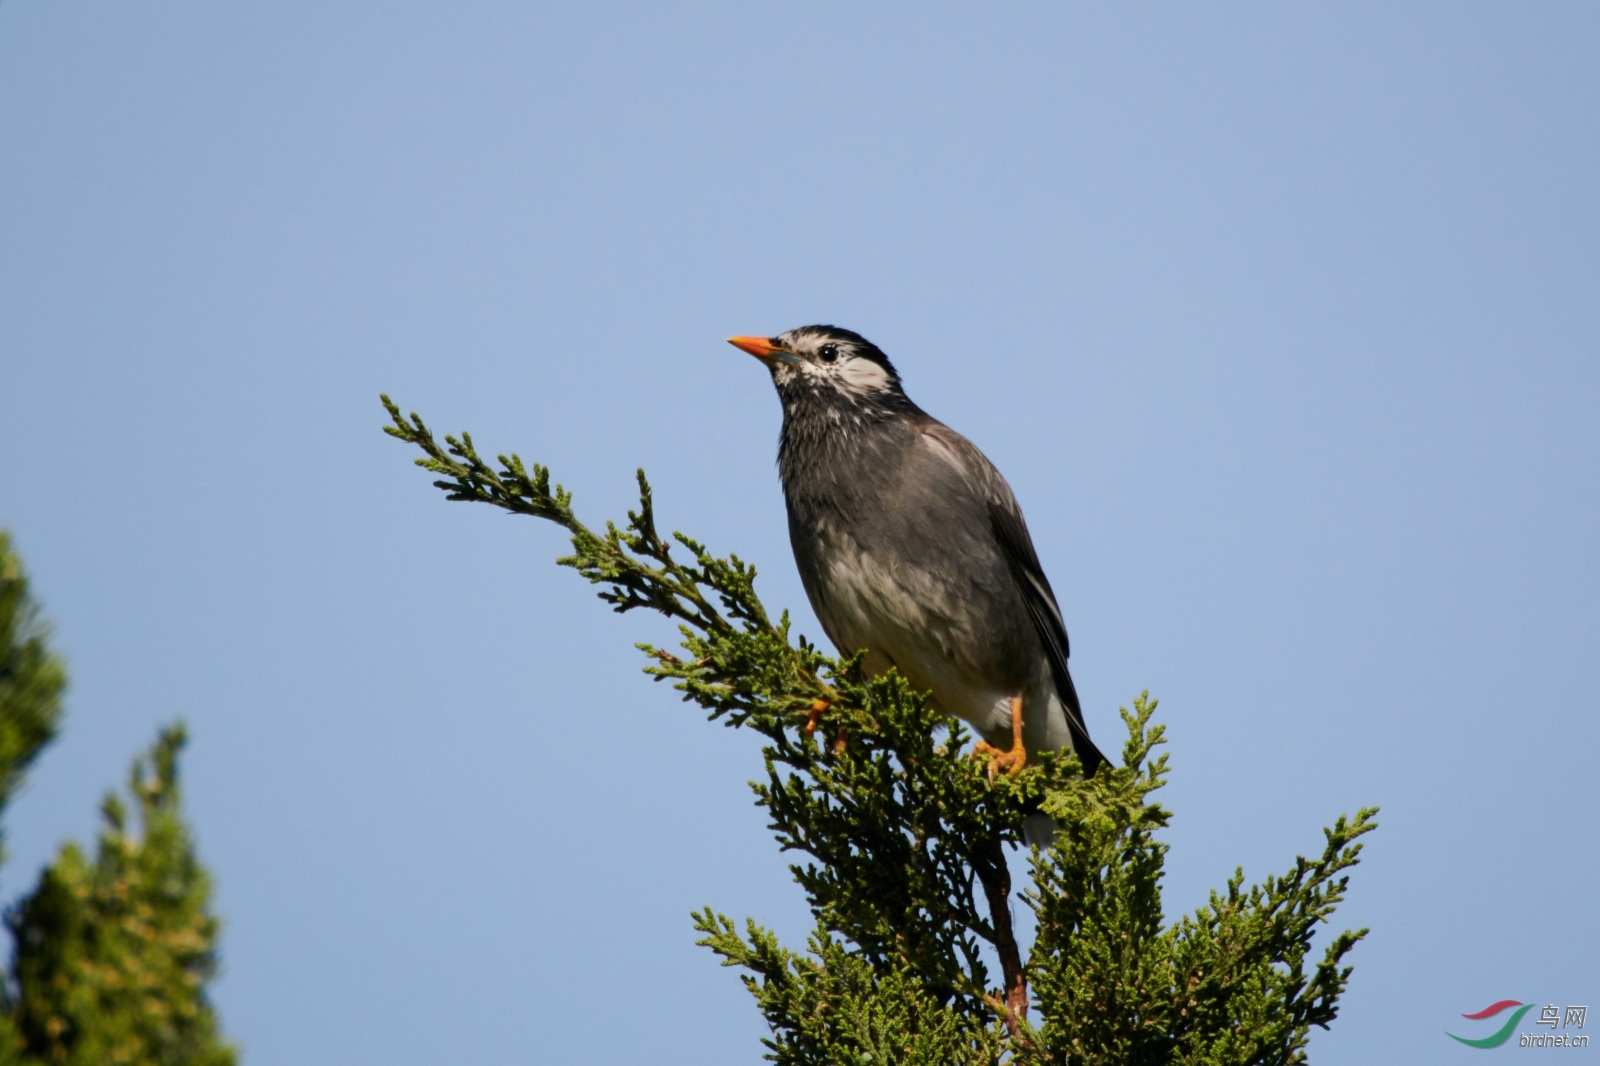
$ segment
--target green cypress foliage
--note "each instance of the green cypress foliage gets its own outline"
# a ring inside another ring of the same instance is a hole
[[[8,533],[0,530],[0,813],[19,789],[27,771],[47,743],[56,735],[62,712],[62,696],[68,679],[64,664],[48,645],[48,630],[31,595],[28,579]],[[0,1066],[21,1062],[22,1044],[9,1009],[0,1010]],[[0,863],[4,860],[3,838],[0,838]]]
[[[0,531],[0,811],[7,805],[20,786],[26,772],[44,746],[55,737],[62,712],[62,696],[68,679],[64,663],[48,647],[48,631],[30,594],[28,579],[5,531]],[[0,862],[4,861],[4,850],[0,847]]]
[[[752,786],[809,902],[817,925],[803,952],[787,948],[753,920],[740,925],[709,908],[693,917],[702,943],[741,974],[770,1027],[767,1058],[785,1066],[948,1066],[952,1064],[1282,1064],[1304,1062],[1310,1026],[1331,1023],[1351,971],[1342,960],[1366,930],[1339,933],[1311,960],[1311,936],[1341,900],[1376,809],[1335,821],[1317,858],[1298,858],[1290,872],[1246,889],[1241,871],[1194,913],[1167,921],[1160,892],[1168,812],[1151,798],[1168,773],[1154,702],[1143,695],[1122,715],[1128,730],[1122,765],[1085,780],[1074,756],[1042,757],[1019,774],[992,779],[968,751],[965,725],[937,713],[896,674],[867,680],[860,659],[836,660],[791,635],[787,613],[773,621],[754,592],[755,569],[735,556],[717,558],[690,537],[658,533],[650,488],[639,472],[640,504],[624,526],[595,531],[575,517],[568,492],[513,454],[485,463],[467,434],[438,443],[420,417],[404,415],[384,396],[392,424],[385,431],[423,451],[418,460],[452,500],[479,502],[554,522],[570,532],[573,553],[559,560],[602,588],[598,594],[618,612],[648,607],[678,621],[683,653],[641,644],[650,677],[670,683],[717,722],[754,730],[765,739],[763,776]],[[1038,804],[1062,826],[1054,847],[1030,852],[1031,884],[1014,893],[1006,855],[1022,845],[1022,820]],[[1034,942],[1026,952],[1011,921],[1018,896],[1038,918]]]
[[[16,946],[0,1019],[0,1065],[36,1066],[233,1066],[236,1052],[223,1041],[204,986],[216,971],[217,920],[209,911],[210,884],[181,813],[177,758],[186,738],[181,725],[164,729],[148,753],[134,762],[128,785],[138,824],[133,825],[124,799],[108,794],[102,806],[102,828],[94,858],[70,842],[41,876],[37,888],[5,914]],[[0,720],[6,759],[3,797],[13,793],[20,773],[54,733],[67,674],[48,646],[20,566],[7,541],[0,537]]]
[[[181,725],[165,728],[148,753],[134,762],[128,784],[139,818],[136,832],[122,799],[111,793],[102,804],[102,827],[93,861],[71,842],[42,876],[38,887],[7,916],[17,946],[12,970],[17,989],[15,1020],[29,1053],[44,1062],[89,1066],[126,1063],[171,1066],[232,1066],[236,1053],[222,1041],[204,985],[216,972],[217,919],[209,912],[210,883],[180,812],[177,757],[186,739]]]

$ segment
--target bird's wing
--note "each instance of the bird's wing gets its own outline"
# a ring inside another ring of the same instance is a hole
[[[1087,772],[1091,774],[1107,760],[1090,738],[1067,663],[1071,648],[1063,617],[1033,545],[1022,512],[1008,484],[983,454],[965,438],[937,422],[922,428],[935,448],[967,468],[969,475],[983,485],[990,527],[1047,655],[1059,695],[1063,703],[1074,749]]]
[[[1003,496],[992,492],[988,501],[988,512],[994,532],[1035,628],[1046,650],[1058,692],[1063,702],[1074,748],[1088,774],[1092,774],[1106,759],[1089,737],[1076,691],[1068,669],[1069,639],[1060,610],[1037,557],[1020,511],[1012,494],[1007,490]]]

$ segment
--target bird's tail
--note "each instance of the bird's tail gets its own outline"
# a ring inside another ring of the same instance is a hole
[[[1055,672],[1057,690],[1065,708],[1072,748],[1082,764],[1086,775],[1093,776],[1101,766],[1109,764],[1109,760],[1098,748],[1089,736],[1083,717],[1080,702],[1069,672],[1063,668]]]
[[[1056,672],[1056,687],[1064,708],[1073,752],[1079,759],[1086,776],[1093,776],[1102,766],[1111,765],[1089,736],[1083,718],[1079,699],[1069,673],[1063,668]],[[1035,809],[1026,815],[1023,825],[1023,837],[1026,845],[1048,848],[1054,844],[1059,827],[1051,817],[1040,810]]]
[[[1053,845],[1059,827],[1051,817],[1041,811],[1036,811],[1026,816],[1023,825],[1023,838],[1026,845],[1047,849]]]

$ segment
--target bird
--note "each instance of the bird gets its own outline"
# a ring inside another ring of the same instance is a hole
[[[1071,749],[1089,775],[1109,762],[1090,739],[1068,665],[1069,641],[1061,610],[1040,562],[1015,494],[995,466],[968,439],[926,413],[907,396],[896,368],[880,348],[856,332],[829,325],[809,325],[769,337],[733,336],[729,343],[763,361],[783,406],[778,461],[793,554],[806,594],[828,638],[845,657],[864,650],[868,677],[896,669],[939,710],[968,721],[980,738],[974,753],[989,759],[989,774],[1025,767],[1028,754]],[[1029,843],[1048,843],[1054,830],[1047,817],[1035,813],[1023,827]]]

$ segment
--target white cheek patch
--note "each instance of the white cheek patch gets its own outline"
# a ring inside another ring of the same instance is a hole
[[[888,372],[879,364],[869,359],[859,358],[852,358],[843,363],[837,370],[837,376],[844,385],[859,393],[879,392],[887,389],[890,383]]]

